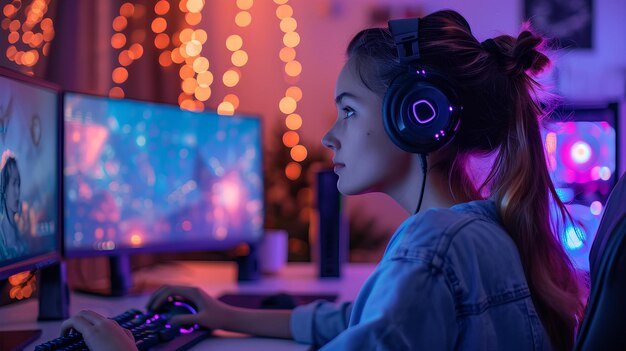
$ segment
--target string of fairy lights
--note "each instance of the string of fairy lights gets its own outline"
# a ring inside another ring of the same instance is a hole
[[[171,57],[173,62],[182,65],[179,71],[179,75],[181,79],[181,93],[178,98],[179,106],[183,109],[194,111],[203,111],[205,107],[203,103],[210,98],[212,93],[211,86],[213,83],[213,74],[209,71],[210,63],[209,59],[202,55],[203,46],[207,40],[207,33],[202,29],[193,29],[202,21],[202,16],[201,12],[206,4],[203,0],[183,0],[178,3],[179,10],[185,14],[185,20],[187,27],[181,30],[178,35],[174,34],[174,44],[177,46],[172,50]]]
[[[127,67],[143,56],[144,49],[141,43],[145,40],[147,34],[145,29],[141,28],[133,30],[128,38],[124,32],[127,28],[130,20],[144,17],[146,12],[145,6],[140,4],[133,4],[128,2],[121,5],[119,9],[119,15],[114,18],[112,23],[112,27],[115,33],[111,36],[111,46],[115,49],[119,51],[117,59],[118,64],[112,71],[111,78],[114,84],[109,91],[109,96],[117,98],[123,98],[125,93],[121,85],[128,80],[129,73]]]
[[[231,53],[231,60],[232,66],[223,75],[222,80],[224,85],[228,88],[233,88],[239,83],[242,74],[241,69],[248,63],[248,53],[243,49],[244,41],[240,35],[236,34],[228,36],[225,43],[226,47]],[[253,0],[236,0],[238,11],[235,17],[235,24],[240,28],[248,27],[252,21],[252,17],[249,11],[253,5]],[[233,115],[239,106],[239,97],[233,93],[228,93],[217,107],[217,113],[224,115]]]
[[[285,82],[291,85],[286,89],[284,97],[282,97],[279,103],[279,109],[285,116],[285,124],[288,130],[283,134],[282,139],[284,146],[290,149],[290,156],[292,160],[285,166],[285,174],[288,179],[295,180],[299,178],[302,172],[301,162],[305,160],[307,156],[307,150],[305,146],[300,143],[300,137],[298,131],[302,125],[302,117],[296,112],[298,103],[302,98],[302,90],[297,84],[299,80],[302,69],[302,65],[296,58],[296,48],[300,42],[300,37],[297,31],[297,22],[293,15],[293,8],[288,4],[288,0],[273,0],[278,6],[276,10],[276,15],[280,21],[280,28],[283,33],[283,42],[284,46],[279,53],[279,57],[284,64]]]
[[[23,72],[32,75],[34,66],[39,62],[41,55],[45,56],[49,55],[50,43],[54,38],[55,35],[53,19],[45,16],[48,10],[48,5],[50,0],[33,0],[27,5],[22,0],[15,0],[10,3],[5,5],[2,9],[4,17],[1,22],[1,28],[9,33],[7,38],[9,45],[5,53],[7,58],[18,65],[23,67]]]

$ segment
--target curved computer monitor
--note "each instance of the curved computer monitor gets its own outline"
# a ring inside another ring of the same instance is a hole
[[[19,272],[39,268],[58,262],[60,258],[60,210],[61,206],[60,185],[60,132],[59,128],[60,112],[60,89],[55,85],[0,67],[0,181],[0,280]]]
[[[618,152],[619,130],[619,107],[617,103],[605,103],[601,104],[564,104],[545,122],[542,132],[550,174],[560,198],[565,204],[574,221],[561,228],[560,237],[564,248],[576,267],[585,271],[589,270],[589,255],[608,197],[619,176]],[[555,210],[553,215],[558,217]]]
[[[74,93],[64,93],[65,152],[64,167],[65,205],[64,212],[64,254],[69,257],[124,254],[140,252],[171,252],[195,250],[213,251],[230,249],[242,243],[252,243],[261,238],[263,227],[263,187],[260,119],[248,116],[222,116],[215,113],[199,113],[182,110],[177,106],[124,99],[113,99]]]

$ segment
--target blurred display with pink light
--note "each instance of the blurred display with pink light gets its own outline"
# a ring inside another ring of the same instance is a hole
[[[616,125],[618,109],[615,103],[600,107],[577,107],[567,106],[559,113],[560,117],[558,121],[554,119],[545,123],[542,133],[550,173],[560,199],[565,203],[574,223],[570,223],[560,230],[561,240],[567,252],[576,266],[581,269],[589,270],[588,256],[603,212],[603,207],[616,181],[617,159],[617,130]]]
[[[64,180],[65,184],[65,247],[68,254],[78,256],[121,251],[162,251],[227,249],[244,242],[255,242],[262,236],[263,220],[263,190],[260,122],[258,118],[235,116],[221,116],[216,113],[199,113],[182,110],[176,106],[128,100],[122,100],[67,93],[64,100],[65,146]]]

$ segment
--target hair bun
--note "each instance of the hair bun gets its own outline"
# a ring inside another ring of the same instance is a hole
[[[534,75],[539,73],[545,69],[549,65],[550,61],[548,57],[539,51],[544,41],[542,37],[535,34],[525,29],[518,37],[512,51],[513,65],[508,66],[512,69],[508,73],[512,76],[518,76],[528,71]]]
[[[540,51],[544,41],[542,37],[535,34],[530,31],[526,30],[519,35],[517,39],[507,35],[500,36],[493,39],[488,39],[481,43],[482,48],[495,58],[505,74],[514,78],[520,77],[528,73],[535,75],[544,70],[550,63],[550,59]]]

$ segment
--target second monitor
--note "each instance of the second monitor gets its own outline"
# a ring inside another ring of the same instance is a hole
[[[258,118],[199,113],[181,110],[176,106],[128,100],[118,100],[66,92],[64,100],[65,146],[64,172],[65,202],[64,224],[65,256],[72,257],[153,251],[218,250],[230,249],[241,243],[259,241],[263,231],[263,188],[260,122]]]

